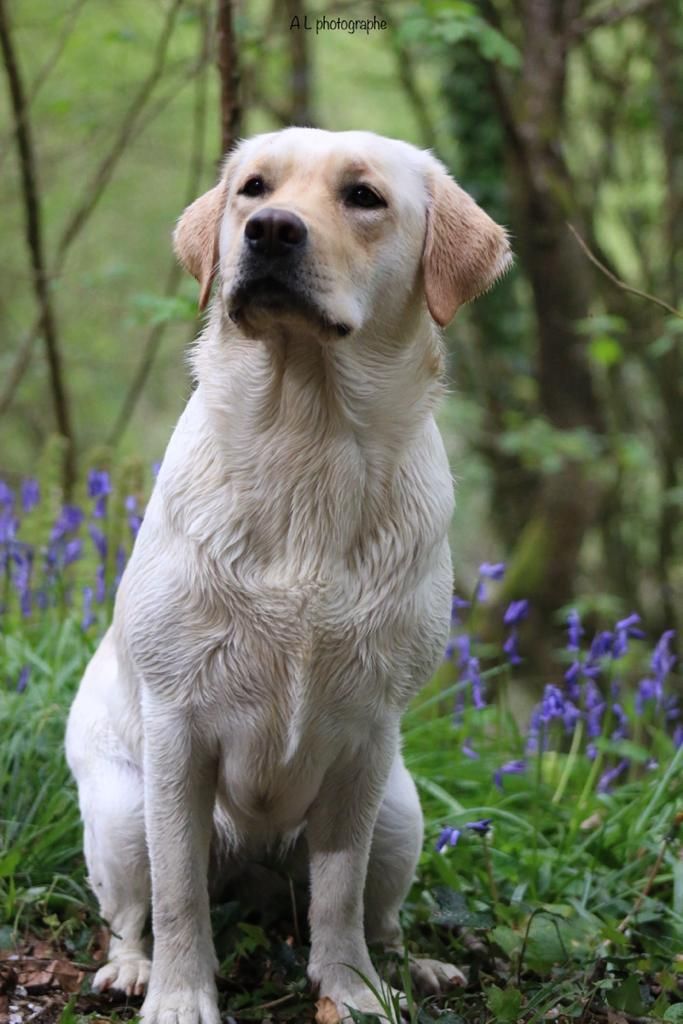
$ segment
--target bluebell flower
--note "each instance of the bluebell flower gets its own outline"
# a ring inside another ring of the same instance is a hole
[[[567,617],[567,628],[568,636],[567,649],[571,651],[578,651],[580,647],[580,642],[584,632],[578,611],[572,608]]]
[[[504,577],[506,567],[505,563],[495,563],[483,562],[479,568],[479,576],[481,577],[499,581]]]
[[[4,480],[0,479],[0,505],[6,509],[13,509],[14,505],[14,493],[7,483]]]
[[[471,745],[471,741],[468,737],[463,743],[461,747],[461,752],[468,758],[472,760],[478,760],[480,755],[474,749]]]
[[[663,684],[656,678],[644,678],[639,682],[636,697],[636,710],[639,715],[643,712],[647,702],[653,701],[658,708],[661,704],[663,699]]]
[[[656,678],[663,683],[666,677],[672,669],[676,661],[676,657],[670,649],[670,645],[675,635],[675,630],[667,630],[662,635],[656,645],[651,660],[651,666]]]
[[[81,627],[83,631],[87,631],[96,620],[92,607],[94,594],[93,588],[89,586],[84,586],[82,593],[83,614],[82,618]]]
[[[112,489],[110,475],[106,470],[89,470],[87,482],[88,495],[95,500],[93,511],[93,515],[97,518],[104,518],[106,511],[107,499]]]
[[[67,533],[74,532],[78,530],[84,518],[84,514],[78,506],[68,505],[64,505],[58,517],[53,526],[50,536],[50,540],[54,542],[58,541],[65,537]]]
[[[571,699],[567,699],[564,703],[564,707],[562,717],[566,731],[568,732],[572,732],[581,716],[581,710],[575,705]]]
[[[40,502],[40,490],[38,481],[32,478],[26,478],[22,481],[20,490],[21,496],[21,502],[24,513],[28,513]]]
[[[13,515],[11,506],[4,505],[0,507],[0,543],[5,544],[11,543],[16,537],[19,527],[19,520]]]
[[[513,628],[508,635],[503,645],[503,651],[512,666],[518,665],[522,663],[522,659],[519,653],[518,642],[518,633],[517,629]]]
[[[73,563],[81,557],[82,553],[82,541],[78,538],[72,538],[64,544],[63,559],[63,565],[66,566]]]
[[[135,541],[142,521],[142,517],[139,513],[137,499],[133,494],[126,497],[124,504],[127,514],[128,523],[132,538]]]
[[[486,589],[483,581],[486,579],[497,581],[503,579],[506,569],[505,563],[494,563],[484,562],[479,567],[477,584],[475,594],[475,600],[482,603],[486,598]]]
[[[30,665],[24,665],[21,670],[16,687],[16,693],[23,693],[27,687],[30,675]]]
[[[117,590],[124,572],[126,565],[127,558],[125,550],[122,545],[118,545],[115,558],[115,567],[114,590]]]
[[[106,598],[106,579],[105,572],[106,572],[104,563],[100,563],[97,568],[96,572],[95,595],[97,602],[103,604]]]
[[[470,682],[473,702],[474,707],[479,710],[484,708],[486,705],[483,692],[483,682],[481,678],[479,660],[475,657],[470,657],[467,664],[466,678]]]
[[[627,769],[629,764],[628,760],[624,759],[616,766],[605,771],[600,778],[597,785],[597,791],[600,793],[605,793],[610,791],[614,783],[623,773]]]
[[[602,718],[606,705],[603,697],[595,683],[590,678],[587,682],[584,693],[584,700],[585,704],[587,733],[589,737],[593,739],[598,737],[602,731]]]
[[[683,724],[678,724],[675,729],[673,735],[673,740],[675,748],[678,749],[683,745]]]
[[[540,707],[540,718],[542,723],[547,724],[556,719],[562,719],[564,714],[565,706],[565,698],[560,688],[552,684],[547,684],[544,690],[543,696]]]
[[[161,461],[154,461],[152,464],[152,474],[155,481],[158,476],[161,466]]]
[[[601,631],[596,634],[593,640],[590,647],[588,656],[582,670],[584,675],[593,678],[600,674],[602,667],[600,663],[603,659],[612,653],[614,638],[613,634],[609,631]]]
[[[462,668],[466,663],[470,656],[470,638],[468,634],[459,634],[454,637],[450,637],[446,645],[444,656],[444,660],[452,660],[456,652],[458,656],[458,663]]]
[[[677,720],[680,716],[680,710],[678,698],[676,695],[669,695],[665,697],[663,704],[665,714],[665,718],[669,721]]]
[[[88,531],[92,540],[99,557],[102,561],[106,560],[108,547],[106,535],[94,524],[90,523],[88,526]]]
[[[511,602],[504,614],[503,622],[506,627],[516,626],[526,619],[529,611],[530,603],[527,599],[519,599]]]
[[[465,826],[468,829],[481,835],[486,835],[490,832],[492,819],[482,819],[477,821],[467,822]]]
[[[457,843],[461,834],[461,830],[446,826],[441,832],[435,845],[436,852],[441,852],[448,846],[454,847]]]
[[[640,617],[637,613],[633,613],[627,617],[617,622],[615,629],[615,635],[613,644],[612,655],[614,659],[620,659],[628,651],[628,642],[630,638],[639,639],[644,638],[645,634],[639,627]]]
[[[493,777],[494,783],[499,789],[503,790],[503,778],[505,775],[522,774],[527,770],[527,762],[522,759],[510,761],[504,764],[496,770]]]
[[[630,726],[628,717],[620,703],[616,702],[612,704],[612,711],[616,719],[616,726],[612,733],[612,740],[618,740],[629,736]]]
[[[111,493],[111,482],[109,473],[105,470],[93,470],[89,471],[87,479],[87,488],[89,496],[95,498],[103,495],[106,496]]]
[[[575,660],[564,673],[564,677],[565,685],[569,698],[574,701],[578,700],[580,696],[580,688],[579,679],[581,672],[581,663]]]
[[[27,618],[31,615],[32,607],[31,580],[34,558],[32,549],[28,545],[16,543],[13,547],[11,554],[11,560],[14,565],[12,580],[20,601],[20,610],[23,617]]]
[[[454,640],[454,650],[458,650],[458,664],[463,668],[471,656],[471,639],[469,634],[462,633],[458,635]]]
[[[538,752],[539,743],[538,742],[541,729],[541,712],[540,705],[537,705],[531,714],[527,736],[526,751],[529,754]]]

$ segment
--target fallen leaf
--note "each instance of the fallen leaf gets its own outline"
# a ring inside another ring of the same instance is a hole
[[[316,1015],[315,1020],[316,1024],[340,1024],[341,1019],[337,1011],[335,1003],[328,997],[323,997],[315,1003],[316,1011]]]
[[[34,960],[25,960],[17,978],[18,984],[24,987],[27,993],[34,994],[42,994],[52,989],[60,989],[68,994],[79,990],[85,974],[68,960],[54,959],[45,966],[44,961]]]
[[[54,947],[48,943],[40,940],[32,944],[32,954],[34,958],[39,959],[51,960],[54,956],[56,951]]]
[[[49,967],[52,972],[56,982],[63,992],[72,993],[79,991],[84,977],[84,972],[78,969],[74,964],[67,960],[53,960]]]
[[[601,827],[603,822],[602,817],[599,812],[595,812],[581,822],[580,826],[581,830],[586,831],[592,830]]]

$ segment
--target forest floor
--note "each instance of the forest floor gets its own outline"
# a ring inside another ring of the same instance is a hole
[[[416,881],[403,912],[408,949],[462,966],[468,983],[438,998],[408,994],[408,1018],[413,1024],[560,1021],[618,1024],[657,1020],[683,1021],[683,864],[679,828],[683,791],[683,746],[677,746],[662,718],[638,705],[638,690],[624,687],[619,701],[632,723],[628,735],[615,736],[614,720],[606,721],[587,752],[582,724],[589,726],[588,710],[566,730],[569,702],[547,692],[530,734],[508,714],[506,690],[511,672],[481,646],[476,666],[463,675],[448,664],[405,716],[404,755],[420,791],[426,822],[425,844]],[[76,793],[62,755],[65,714],[95,641],[75,618],[46,618],[37,631],[18,626],[5,635],[0,672],[6,684],[0,703],[0,1024],[75,1024],[132,1019],[141,1002],[92,994],[89,984],[104,952],[103,927],[86,881]],[[236,900],[214,907],[213,924],[220,969],[219,989],[224,1024],[312,1022],[317,1012],[306,974],[306,908],[289,901],[265,914]]]

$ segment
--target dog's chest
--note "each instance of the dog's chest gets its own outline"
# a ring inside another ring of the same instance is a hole
[[[302,822],[329,766],[365,744],[376,726],[388,714],[397,714],[414,688],[410,665],[405,662],[406,643],[418,649],[417,624],[406,630],[405,610],[387,606],[376,618],[356,616],[352,595],[319,585],[298,587],[294,594],[264,593],[260,587],[258,598],[241,593],[233,603],[228,634],[206,663],[204,686],[210,697],[212,727],[217,733],[220,751],[219,798],[237,824],[250,832],[261,825],[282,834]],[[397,643],[396,622],[402,615],[404,643]]]

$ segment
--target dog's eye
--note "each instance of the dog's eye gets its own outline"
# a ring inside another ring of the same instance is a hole
[[[246,181],[240,190],[238,194],[254,198],[261,196],[266,193],[266,188],[264,180],[258,176],[254,176]]]
[[[345,201],[347,205],[367,209],[386,207],[387,203],[380,195],[367,185],[358,184],[350,187],[345,194]]]

